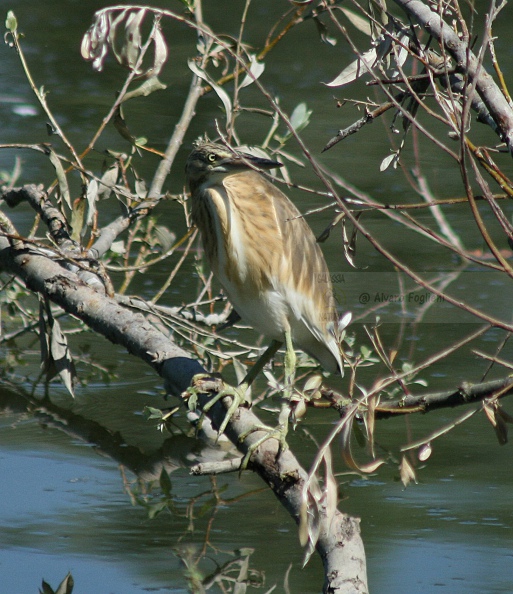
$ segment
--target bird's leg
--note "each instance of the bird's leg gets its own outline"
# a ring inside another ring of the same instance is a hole
[[[250,445],[240,467],[241,471],[245,469],[254,451],[263,443],[273,437],[279,440],[279,448],[278,455],[287,449],[288,445],[286,441],[288,430],[290,411],[289,406],[293,391],[296,363],[296,356],[293,345],[290,331],[288,329],[285,333],[286,351],[284,361],[284,374],[285,384],[283,394],[283,400],[279,417],[278,425],[274,428],[263,425],[258,425],[247,431],[238,438],[241,442],[250,434],[257,431],[264,431],[266,434],[254,443]]]
[[[297,360],[295,351],[293,345],[290,330],[285,331],[286,349],[284,363],[285,385],[284,396],[287,401],[290,401],[292,394],[294,381],[295,377],[296,363]]]
[[[226,397],[230,397],[232,399],[222,423],[218,431],[218,436],[223,434],[231,418],[239,406],[247,402],[246,397],[246,393],[258,374],[279,349],[283,343],[279,341],[273,340],[270,345],[259,358],[249,371],[242,382],[237,387],[224,384],[222,389],[203,407],[198,426],[200,428],[205,415],[218,401]],[[188,393],[192,395],[199,392],[199,389],[193,386],[188,389]],[[199,381],[203,378],[203,374],[199,374],[193,378],[193,384]]]

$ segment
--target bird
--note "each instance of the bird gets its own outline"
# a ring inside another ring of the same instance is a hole
[[[314,357],[327,372],[344,374],[338,330],[338,314],[329,271],[321,249],[310,227],[292,201],[261,172],[283,166],[279,161],[247,154],[204,138],[195,142],[185,167],[191,199],[191,219],[200,232],[205,254],[211,269],[234,309],[243,321],[272,341],[262,359],[264,363],[257,362],[241,385],[238,393],[231,394],[234,400],[219,431],[224,431],[230,415],[241,403],[247,388],[260,368],[285,344],[285,398],[290,397],[296,362],[294,346]],[[281,449],[286,448],[287,415],[280,415],[279,439]],[[208,403],[209,407],[227,393],[223,392]]]

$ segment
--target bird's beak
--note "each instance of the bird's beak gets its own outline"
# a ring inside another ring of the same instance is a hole
[[[223,160],[222,164],[230,168],[247,168],[248,165],[258,169],[271,169],[284,166],[280,162],[265,158],[255,156],[245,153],[241,153]]]

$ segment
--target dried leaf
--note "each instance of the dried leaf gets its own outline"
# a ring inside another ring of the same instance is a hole
[[[341,443],[341,455],[343,460],[348,467],[363,473],[372,473],[385,463],[385,460],[381,459],[377,459],[365,464],[358,464],[355,460],[352,454],[351,443],[352,427],[353,429],[354,415],[349,418],[345,417],[343,420],[342,428],[340,433]]]
[[[152,78],[156,78],[160,73],[164,64],[166,63],[168,55],[168,47],[159,24],[158,23],[153,34],[154,52],[154,58],[153,67],[145,74]]]
[[[432,452],[432,447],[430,442],[429,442],[423,446],[418,450],[418,455],[417,453],[418,459],[422,462],[424,462],[431,456]]]
[[[115,19],[111,22],[108,34],[108,42],[113,52],[118,63],[122,63],[122,58],[121,53],[117,50],[115,41],[117,32],[118,25],[125,20],[125,17],[130,10],[126,9],[121,11]]]
[[[306,403],[304,399],[300,399],[297,403],[294,408],[293,412],[293,416],[295,420],[302,418],[305,414],[307,410],[307,408]]]
[[[315,551],[315,547],[317,542],[319,538],[320,530],[320,524],[319,519],[318,508],[314,506],[313,511],[313,517],[310,519],[308,537],[308,541],[305,547],[303,559],[302,567],[305,567],[312,555]]]
[[[495,427],[496,426],[495,413],[494,409],[490,404],[486,404],[483,406],[483,410],[491,424]]]
[[[303,391],[307,392],[310,391],[315,391],[319,389],[322,384],[323,379],[321,375],[312,375],[306,382],[304,386]]]
[[[499,403],[495,402],[491,404],[486,403],[483,407],[483,409],[488,419],[492,425],[495,431],[498,441],[500,445],[505,445],[508,441],[508,430],[506,422],[503,416],[498,414],[499,408]]]
[[[403,455],[400,466],[399,466],[401,482],[403,483],[404,487],[407,487],[412,480],[417,484],[415,472],[413,468],[407,459],[406,455]]]
[[[83,37],[81,45],[81,54],[84,59],[88,61],[92,61],[92,68],[100,72],[103,68],[104,60],[108,52],[109,42],[109,36],[111,32],[111,22],[109,13],[102,12],[96,19]]]
[[[367,409],[366,413],[364,417],[366,423],[367,431],[367,436],[369,444],[369,450],[372,457],[375,457],[374,440],[375,418],[375,409],[379,402],[380,398],[378,394],[375,394],[367,398]]]
[[[339,319],[338,324],[338,333],[340,337],[340,335],[350,323],[352,318],[352,313],[350,312],[346,312],[346,313],[342,315]]]
[[[396,348],[392,348],[388,356],[390,363],[392,363],[394,362],[397,355],[398,355],[398,351]]]
[[[315,550],[315,546],[319,537],[321,524],[320,519],[320,506],[323,495],[316,477],[311,475],[305,483],[302,493],[302,502],[300,510],[300,521],[299,528],[300,542],[305,548],[303,563],[303,568]]]
[[[126,20],[125,31],[125,42],[120,52],[121,64],[127,66],[130,70],[134,70],[140,55],[142,44],[142,37],[140,28],[147,10],[143,8],[135,12],[131,12]]]
[[[89,227],[93,221],[97,211],[96,206],[96,201],[98,200],[99,190],[99,184],[95,179],[91,179],[88,184],[86,194],[87,208],[87,214],[85,224]]]
[[[336,514],[338,501],[338,485],[334,475],[330,448],[326,448],[324,456],[325,474],[325,483],[324,487],[325,495],[325,504],[328,530],[331,525],[332,521]]]
[[[72,212],[71,217],[71,238],[79,244],[83,227],[86,207],[86,201],[82,199],[77,199],[74,203]]]
[[[298,532],[300,544],[303,548],[308,542],[308,505],[306,500],[303,500],[301,504],[299,518],[299,530]]]

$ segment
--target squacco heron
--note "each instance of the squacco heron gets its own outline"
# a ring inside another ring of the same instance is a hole
[[[235,310],[244,321],[273,341],[267,352],[267,360],[285,343],[285,395],[290,397],[296,362],[294,345],[316,358],[327,371],[344,373],[337,332],[338,319],[330,276],[324,257],[312,231],[296,207],[281,190],[257,170],[280,167],[282,163],[234,151],[222,145],[203,140],[197,142],[186,163],[186,174],[191,193],[193,221],[200,230],[205,252],[214,275],[219,281]],[[235,394],[230,392],[234,399],[219,432],[223,432],[229,419],[241,402],[250,382],[256,374],[257,362]],[[274,436],[280,440],[280,448],[286,447],[287,415],[280,415],[280,426],[259,442]],[[220,396],[207,404],[210,408]]]

